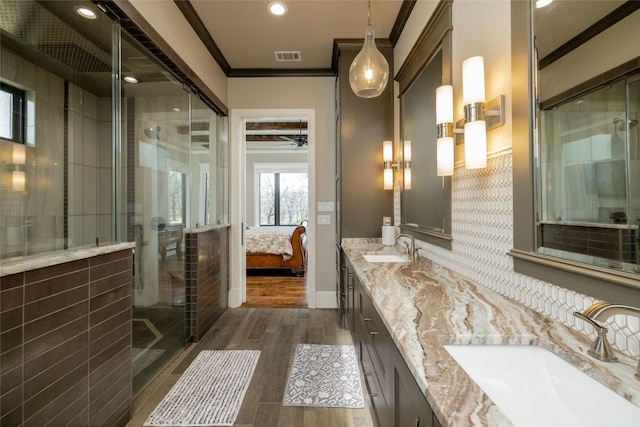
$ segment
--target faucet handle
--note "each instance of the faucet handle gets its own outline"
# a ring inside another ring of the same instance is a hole
[[[613,351],[607,338],[608,329],[597,321],[579,312],[573,312],[574,316],[587,322],[593,326],[598,335],[592,344],[591,348],[588,350],[588,354],[597,359],[607,362],[616,362],[619,360],[613,355]]]

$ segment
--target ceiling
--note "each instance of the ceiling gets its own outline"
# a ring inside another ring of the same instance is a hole
[[[362,39],[367,25],[368,4],[367,0],[283,0],[288,10],[284,16],[274,16],[267,10],[271,0],[260,1],[248,0],[187,0],[175,2],[192,26],[217,59],[224,71],[231,76],[244,70],[307,70],[308,72],[331,69],[333,45],[335,39]],[[398,0],[373,0],[371,8],[371,18],[377,39],[391,39],[392,44],[396,42],[402,26],[415,1]],[[276,62],[274,51],[299,51],[301,60],[297,62]]]

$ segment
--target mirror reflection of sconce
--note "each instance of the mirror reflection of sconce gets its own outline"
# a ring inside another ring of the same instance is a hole
[[[449,176],[453,175],[454,165],[453,119],[453,89],[451,85],[446,85],[436,88],[436,118],[437,136],[436,143],[437,171],[437,176]]]
[[[465,143],[465,169],[472,169],[485,168],[487,164],[486,132],[505,124],[504,95],[500,95],[485,104],[484,65],[484,60],[482,56],[474,56],[463,61],[463,87],[464,119],[457,122],[453,133],[465,136],[457,138],[456,144]]]
[[[384,171],[383,180],[384,190],[393,190],[393,168],[399,168],[399,163],[393,163],[393,142],[388,140],[383,142],[383,163]]]
[[[24,192],[26,188],[26,176],[25,172],[26,156],[26,149],[24,145],[15,143],[14,142],[12,152],[12,163],[3,163],[3,172],[11,173],[12,177],[11,181],[13,191],[20,192]]]
[[[404,190],[410,190],[411,188],[412,173],[411,168],[411,141],[408,140],[403,142],[403,151],[404,155],[403,159],[404,163],[403,167],[404,175]]]

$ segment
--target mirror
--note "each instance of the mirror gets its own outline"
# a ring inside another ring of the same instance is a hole
[[[452,42],[452,2],[441,0],[396,75],[399,86],[400,116],[401,144],[395,151],[404,155],[399,157],[400,169],[403,179],[401,194],[401,222],[400,227],[403,233],[411,234],[423,241],[451,250],[451,177],[437,177],[436,156],[436,129],[435,112],[436,88],[442,85],[451,84]]]
[[[401,98],[402,124],[402,133],[404,160],[402,171],[403,178],[402,205],[402,223],[406,228],[440,233],[444,233],[444,222],[445,200],[443,178],[436,175],[436,157],[435,94],[436,88],[442,85],[442,52],[438,51],[431,59]]]
[[[533,9],[533,32],[535,50],[536,96],[536,139],[538,156],[536,160],[536,249],[538,253],[591,265],[619,270],[630,273],[640,273],[640,125],[640,59],[636,40],[640,40],[640,1],[601,0],[569,1],[555,0],[545,7]]]

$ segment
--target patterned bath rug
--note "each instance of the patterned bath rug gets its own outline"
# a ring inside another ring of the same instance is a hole
[[[285,406],[301,406],[363,408],[364,404],[357,360],[353,345],[328,345],[298,344],[287,383],[283,404]]]
[[[201,352],[190,365],[169,392],[146,420],[143,426],[232,426],[236,418],[260,355],[260,350],[214,350]]]

